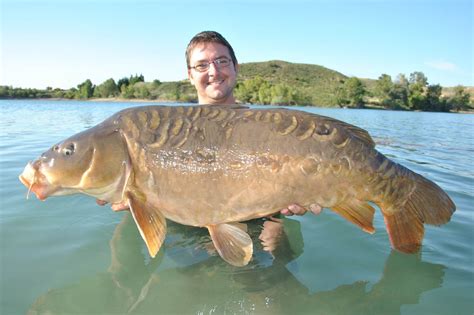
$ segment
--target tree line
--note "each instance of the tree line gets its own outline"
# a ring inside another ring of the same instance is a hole
[[[403,74],[399,74],[394,82],[390,75],[383,74],[375,81],[375,85],[372,91],[368,91],[361,80],[355,77],[350,78],[337,88],[335,92],[336,102],[342,106],[349,106],[361,108],[370,103],[387,109],[402,110],[436,111],[443,112],[469,110],[473,109],[470,99],[471,95],[463,86],[458,86],[454,87],[452,95],[448,96],[442,96],[442,88],[439,84],[429,85],[427,77],[421,72],[412,72],[408,78]]]
[[[401,110],[440,111],[444,112],[453,111],[473,110],[470,93],[461,85],[454,88],[450,96],[443,96],[441,85],[428,85],[428,78],[421,72],[413,72],[407,77],[402,73],[393,81],[390,75],[382,74],[377,80],[367,83],[356,77],[347,78],[338,82],[332,89],[330,104],[336,104],[342,107],[351,107],[360,108],[376,106],[388,109]],[[89,79],[68,90],[48,88],[46,90],[14,88],[6,86],[0,86],[0,98],[56,98],[84,100],[94,98],[107,98],[140,99],[187,102],[197,102],[196,91],[187,80],[171,82],[162,82],[158,80],[146,83],[143,74],[127,76],[116,81],[111,78],[98,85],[94,85]],[[291,84],[267,80],[259,74],[251,78],[244,80],[239,80],[235,90],[235,96],[241,103],[281,105],[314,105],[319,106],[328,104],[313,104],[311,95],[296,84]]]
[[[299,89],[297,87],[282,83],[278,83],[274,84],[258,75],[251,79],[248,79],[238,83],[235,89],[235,95],[238,100],[243,103],[258,104],[285,105],[311,105],[311,98]]]
[[[141,74],[121,78],[116,82],[111,78],[98,85],[93,84],[90,78],[68,90],[47,88],[47,90],[14,88],[6,86],[0,86],[0,98],[53,98],[68,99],[85,100],[93,98],[111,98],[134,99],[162,100],[184,102],[193,102],[197,101],[197,97],[193,88],[187,81],[167,82],[163,82],[156,80],[149,82],[145,82],[145,77]]]

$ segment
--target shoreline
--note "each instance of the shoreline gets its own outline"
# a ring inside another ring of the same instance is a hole
[[[81,101],[85,102],[122,103],[150,103],[189,104],[193,104],[198,105],[198,102],[184,102],[161,99],[149,100],[151,99],[129,99],[119,98],[113,97],[115,98],[99,98],[79,99],[57,98],[0,98],[0,100],[22,100],[45,101]],[[359,109],[378,110],[392,110],[394,109],[386,109],[382,107],[369,104],[367,106]],[[299,105],[304,107],[327,108],[343,109],[346,108],[352,109],[353,108],[345,107],[333,106],[329,107],[327,106]],[[431,112],[434,113],[442,113],[465,114],[474,114],[474,110],[469,111],[460,111],[438,112]],[[418,112],[413,110],[393,110],[395,111]],[[249,105],[255,105],[260,106],[263,104],[246,104]],[[280,105],[283,106],[299,106],[297,105]],[[270,106],[275,106],[273,105],[267,105]]]
[[[130,102],[143,103],[147,102],[158,103],[184,103],[182,102],[174,101],[162,99],[157,99],[153,100],[147,99],[135,99],[113,98],[96,98],[80,99],[58,98],[0,98],[0,100],[22,100],[45,101],[71,101],[94,102]]]

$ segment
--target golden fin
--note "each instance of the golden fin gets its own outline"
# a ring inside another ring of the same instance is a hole
[[[408,196],[405,202],[401,206],[394,205],[387,201],[381,203],[381,208],[392,247],[402,252],[409,253],[417,252],[420,248],[424,234],[424,223],[428,224],[439,225],[443,224],[449,221],[456,208],[456,206],[446,193],[436,184],[418,174],[414,173],[411,175],[415,183],[414,188]]]
[[[130,210],[140,233],[148,249],[150,256],[154,258],[158,252],[164,240],[166,233],[166,220],[162,214],[154,207],[141,201],[140,198],[136,198],[130,194],[127,193]]]
[[[247,265],[251,258],[253,253],[253,245],[250,236],[239,226],[235,224],[219,224],[217,225],[213,225],[207,226],[214,245],[221,257],[230,264],[236,266],[243,266]]]
[[[384,219],[391,244],[393,248],[405,253],[415,253],[420,249],[424,233],[424,226],[422,220],[412,211],[400,211],[393,214],[384,214]]]
[[[346,219],[362,228],[362,230],[368,233],[372,234],[376,231],[373,226],[374,208],[366,202],[355,199],[332,207],[331,209]]]
[[[414,176],[416,183],[415,189],[413,191],[410,195],[404,207],[404,208],[409,209],[418,215],[424,223],[435,225],[440,225],[448,222],[456,209],[455,205],[448,195],[435,183],[415,173]]]

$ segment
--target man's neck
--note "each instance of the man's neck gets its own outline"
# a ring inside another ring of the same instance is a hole
[[[222,101],[220,100],[207,100],[199,99],[199,105],[232,105],[236,104],[236,101],[234,97],[232,96]]]

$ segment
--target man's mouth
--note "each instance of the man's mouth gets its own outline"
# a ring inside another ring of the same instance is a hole
[[[214,81],[208,82],[208,86],[209,85],[217,86],[223,83],[225,81],[223,80],[217,80],[219,81]]]

